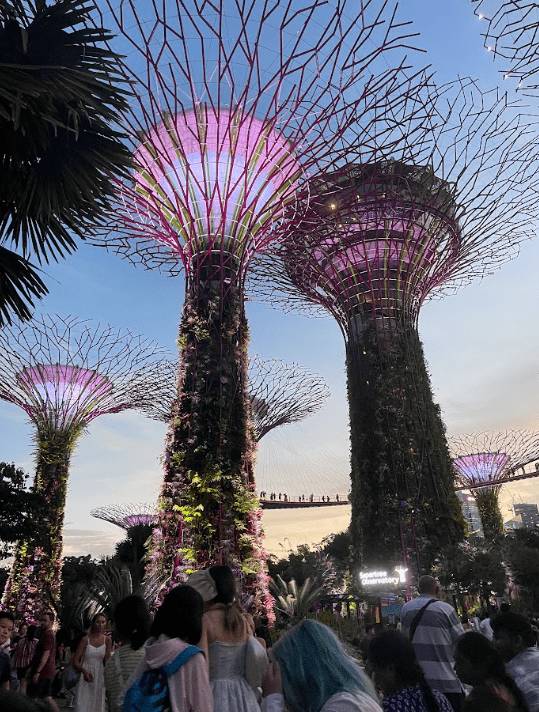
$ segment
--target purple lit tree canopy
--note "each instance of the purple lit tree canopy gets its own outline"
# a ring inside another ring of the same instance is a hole
[[[243,284],[252,255],[289,232],[298,215],[297,192],[315,174],[343,162],[345,133],[359,122],[370,124],[377,104],[399,89],[399,72],[386,61],[375,74],[379,57],[407,43],[391,3],[368,0],[357,7],[345,0],[330,8],[324,0],[307,4],[294,0],[241,3],[170,0],[142,11],[132,1],[122,0],[118,9],[112,1],[108,5],[117,30],[131,50],[121,67],[137,96],[128,121],[137,165],[133,181],[119,185],[119,204],[104,242],[136,261],[176,272],[179,264],[185,273],[186,296],[180,328],[180,364],[165,457],[165,476],[160,501],[160,519],[150,557],[149,577],[166,585],[183,579],[187,571],[214,563],[230,563],[244,586],[254,593],[259,610],[269,605],[257,501],[254,492],[253,457],[255,433],[247,390],[247,323],[245,318]]]
[[[539,458],[539,433],[527,430],[517,431],[512,430],[498,433],[484,432],[473,434],[466,434],[456,437],[450,438],[449,443],[453,458],[453,464],[457,485],[469,489],[476,500],[480,514],[485,538],[490,541],[498,541],[503,535],[503,519],[499,505],[499,494],[503,484],[510,481],[519,469]]]
[[[24,326],[13,326],[0,333],[0,398],[21,407],[35,426],[36,460],[35,491],[42,494],[46,502],[46,515],[43,521],[37,522],[35,537],[19,543],[2,603],[23,619],[35,618],[43,607],[55,606],[59,595],[61,567],[62,531],[70,461],[78,439],[92,420],[102,414],[118,412],[141,405],[136,395],[142,392],[141,383],[145,384],[146,397],[151,397],[150,367],[165,352],[152,342],[129,332],[98,326],[71,317],[43,316]]]
[[[478,453],[471,455],[467,455],[459,457],[453,459],[453,465],[458,474],[458,479],[469,487],[475,488],[485,486],[495,481],[500,481],[505,473],[510,462],[510,457],[504,453]]]
[[[143,525],[153,525],[157,519],[155,503],[140,503],[136,504],[114,504],[94,509],[89,513],[94,517],[111,523],[127,531],[134,526]]]
[[[351,433],[352,481],[352,511],[351,532],[356,557],[361,551],[366,564],[384,564],[402,557],[407,564],[413,560],[418,571],[429,569],[438,549],[463,537],[460,509],[453,490],[453,473],[439,409],[434,403],[417,326],[420,308],[426,299],[442,295],[490,271],[515,254],[518,242],[530,235],[530,217],[535,213],[533,191],[526,192],[533,178],[527,159],[530,150],[526,124],[496,93],[482,93],[472,81],[464,80],[437,89],[429,84],[395,108],[394,118],[403,115],[401,140],[388,145],[349,144],[349,165],[313,180],[293,237],[280,243],[260,260],[252,278],[253,289],[280,307],[329,312],[338,322],[346,341]],[[426,113],[423,122],[405,121],[407,103],[421,101]]]

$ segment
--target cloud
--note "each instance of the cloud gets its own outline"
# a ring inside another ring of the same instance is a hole
[[[63,556],[85,556],[89,554],[94,558],[113,555],[116,544],[125,538],[125,532],[119,528],[115,531],[107,532],[95,530],[77,529],[68,529],[63,532],[64,541]]]

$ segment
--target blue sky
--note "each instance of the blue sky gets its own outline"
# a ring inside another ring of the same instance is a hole
[[[539,402],[537,305],[539,242],[523,243],[520,256],[494,275],[461,290],[457,295],[424,305],[420,316],[419,329],[432,379],[435,398],[441,405],[449,435],[488,429],[539,428],[537,406]],[[284,469],[284,459],[297,461],[286,474],[301,495],[313,481],[312,491],[332,495],[346,483],[348,468],[348,420],[344,368],[344,344],[339,330],[332,318],[314,319],[278,312],[265,305],[251,302],[246,306],[250,324],[252,353],[298,363],[324,376],[333,394],[324,410],[300,426],[288,426],[262,440],[259,456],[260,489],[270,489],[273,469]],[[161,480],[160,456],[167,426],[130,412],[101,417],[92,422],[74,455],[66,513],[66,554],[110,553],[114,542],[122,537],[121,530],[91,517],[90,509],[112,503],[154,500]],[[83,245],[74,256],[45,270],[50,293],[37,310],[90,318],[148,336],[176,352],[175,342],[183,299],[183,281],[136,268],[103,250]],[[431,63],[443,82],[459,76],[477,77],[485,90],[502,82],[498,70],[502,68],[482,46],[481,25],[467,0],[402,0],[401,18],[413,20],[421,36],[416,43],[428,52],[413,59],[418,67]],[[304,541],[315,542],[346,527],[348,514],[345,507],[327,511],[309,510],[299,515],[282,512],[264,514],[268,550],[276,552]],[[32,474],[32,428],[21,409],[0,401],[0,459],[14,462]],[[505,509],[512,499],[539,503],[539,480],[527,480],[506,488],[501,496]],[[310,472],[316,462],[321,463],[310,479]]]

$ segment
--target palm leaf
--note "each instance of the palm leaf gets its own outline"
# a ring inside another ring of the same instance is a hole
[[[76,249],[77,239],[85,239],[90,228],[101,221],[111,209],[115,178],[125,177],[131,168],[131,154],[123,142],[124,136],[116,128],[127,105],[125,84],[117,72],[117,56],[105,44],[112,37],[106,29],[90,26],[89,17],[93,5],[85,0],[60,0],[48,7],[40,0],[12,0],[0,4],[0,229],[3,240],[10,240],[26,257],[33,251],[40,262],[63,257]]]
[[[89,588],[90,594],[99,607],[110,620],[113,616],[114,610],[117,604],[124,598],[133,593],[133,588],[131,575],[127,567],[120,567],[113,564],[108,564],[99,569],[95,580]]]
[[[27,320],[31,318],[34,307],[34,299],[40,299],[49,292],[39,276],[36,269],[26,260],[17,254],[5,248],[0,245],[0,328],[11,324],[13,315],[22,320]]]
[[[275,598],[275,608],[279,611],[285,614],[293,621],[299,621],[306,617],[309,611],[314,605],[326,593],[326,586],[321,580],[307,578],[302,586],[298,588],[296,581],[292,579],[288,582],[284,581],[281,576],[277,575],[276,579],[270,583],[270,589]]]

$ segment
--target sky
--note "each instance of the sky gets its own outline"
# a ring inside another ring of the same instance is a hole
[[[487,430],[530,428],[539,430],[537,406],[539,402],[537,309],[539,241],[523,243],[518,257],[491,276],[466,287],[454,296],[424,304],[418,321],[432,382],[435,400],[440,404],[449,435]],[[323,411],[301,424],[285,426],[262,440],[258,458],[259,489],[277,490],[283,474],[296,493],[335,494],[347,487],[349,446],[343,338],[332,318],[318,319],[279,312],[262,303],[248,302],[247,309],[251,333],[251,352],[299,364],[323,376],[332,393]],[[91,517],[90,510],[109,504],[155,501],[162,477],[160,461],[167,426],[132,412],[97,417],[81,439],[72,461],[65,525],[65,555],[109,554],[124,534],[119,528]],[[36,311],[71,315],[129,329],[157,341],[174,353],[183,299],[183,281],[140,269],[103,250],[83,244],[78,252],[62,262],[44,269],[50,292]],[[478,77],[484,89],[503,83],[498,72],[502,68],[484,48],[480,34],[482,26],[468,0],[402,0],[401,17],[412,20],[420,36],[415,43],[428,51],[413,60],[418,67],[431,63],[443,82],[462,76]],[[267,552],[280,555],[302,543],[315,544],[328,535],[345,530],[349,522],[349,506],[263,513]],[[21,408],[0,401],[0,460],[12,462],[33,474],[33,430]],[[502,510],[507,520],[512,501],[539,502],[539,480],[529,479],[502,489]]]

